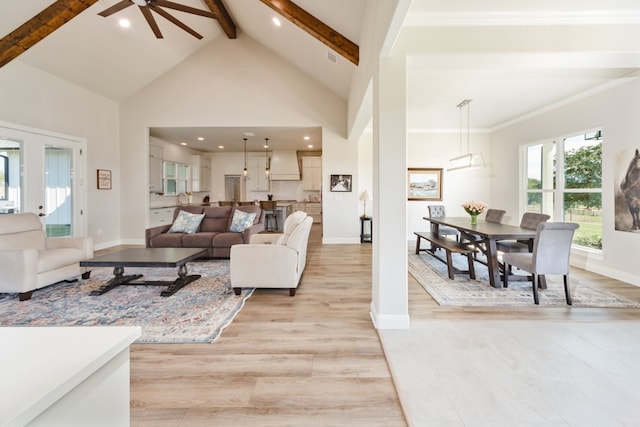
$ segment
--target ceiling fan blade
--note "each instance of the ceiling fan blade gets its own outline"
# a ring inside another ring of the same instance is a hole
[[[151,3],[149,6],[152,10],[190,34],[199,39],[204,37],[198,33],[194,30],[171,15],[167,12],[163,10],[159,7]]]
[[[98,13],[98,15],[105,17],[107,17],[123,9],[132,5],[134,4],[129,0],[123,0],[114,5]]]
[[[140,11],[141,11],[156,37],[162,40],[163,36],[155,20],[152,15],[151,10],[147,7],[141,7],[139,6]]]
[[[216,15],[209,11],[197,9],[189,6],[183,5],[166,0],[156,0],[154,3],[159,6],[176,10],[197,15],[211,18],[216,19]]]

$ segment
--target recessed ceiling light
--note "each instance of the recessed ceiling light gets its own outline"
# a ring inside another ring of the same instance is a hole
[[[119,20],[119,25],[123,28],[129,28],[130,26],[130,21],[128,19],[124,19],[124,18]]]
[[[255,134],[251,132],[243,132],[243,135],[247,137],[251,137],[256,135]]]
[[[220,149],[224,149],[224,146],[223,145],[219,145],[218,148]]]
[[[313,148],[313,146],[314,145],[310,144],[306,147],[311,148]]]
[[[202,141],[205,139],[202,137],[198,137],[197,140]]]
[[[272,20],[275,25],[279,27],[281,26],[281,22],[278,17],[273,17]]]
[[[187,146],[187,143],[185,142],[181,142],[180,145],[185,146]]]
[[[310,140],[310,137],[308,136],[304,136],[304,140]]]

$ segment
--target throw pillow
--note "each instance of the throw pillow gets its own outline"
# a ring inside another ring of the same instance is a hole
[[[230,232],[243,232],[247,228],[253,225],[256,215],[256,213],[247,213],[239,210],[235,210],[233,215],[232,222],[230,228]]]
[[[192,214],[188,212],[184,211],[180,211],[174,222],[168,232],[171,233],[182,233],[193,234],[197,232],[205,214]]]

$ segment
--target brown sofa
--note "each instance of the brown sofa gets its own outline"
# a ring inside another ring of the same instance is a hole
[[[146,229],[145,234],[145,242],[147,248],[171,247],[207,248],[209,256],[215,258],[229,258],[231,246],[237,244],[249,243],[251,236],[264,230],[264,211],[258,206],[178,206],[174,212],[174,221],[180,210],[195,214],[205,214],[198,231],[192,234],[180,233],[167,233],[172,225],[164,225]],[[241,232],[234,232],[228,231],[231,225],[234,209],[249,213],[257,213],[253,225]]]

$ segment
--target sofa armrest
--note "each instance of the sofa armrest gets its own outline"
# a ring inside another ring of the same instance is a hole
[[[296,287],[301,273],[298,272],[298,251],[283,245],[245,244],[232,246],[230,256],[230,275],[232,287]]]
[[[250,240],[250,244],[275,244],[279,238],[284,235],[281,233],[265,233],[263,234],[255,234],[251,236]]]
[[[93,257],[94,250],[93,245],[93,239],[90,237],[50,237],[45,239],[45,245],[47,249],[73,248],[82,250],[84,258],[88,259]]]
[[[146,229],[145,232],[145,245],[148,249],[150,246],[150,240],[154,237],[167,232],[171,227],[170,223],[169,225],[165,224],[165,225],[158,226]]]
[[[245,229],[242,234],[243,236],[243,243],[247,244],[251,242],[251,237],[254,235],[259,233],[264,230],[264,223],[257,223]]]
[[[36,289],[38,265],[38,251],[35,249],[24,249],[20,250],[0,250],[0,270],[2,273],[0,276],[0,292],[27,292],[31,290]]]

